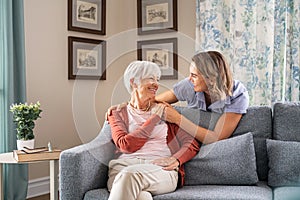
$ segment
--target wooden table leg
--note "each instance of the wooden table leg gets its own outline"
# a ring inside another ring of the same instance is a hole
[[[3,186],[4,188],[3,177],[3,165],[4,164],[0,163],[0,200],[4,200],[4,191]]]
[[[50,200],[58,200],[58,176],[59,164],[59,160],[50,160]]]

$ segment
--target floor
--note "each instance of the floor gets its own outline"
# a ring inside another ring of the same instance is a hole
[[[32,198],[26,199],[29,200],[49,200],[50,199],[50,195],[49,194],[45,194],[47,195],[44,195]]]

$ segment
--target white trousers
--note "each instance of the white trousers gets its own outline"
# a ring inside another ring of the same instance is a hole
[[[136,158],[134,159],[119,159],[111,160],[109,164],[109,176],[107,184],[108,188],[110,192],[109,200],[152,200],[152,195],[162,194],[175,191],[177,186],[178,178],[178,172],[175,170],[170,171],[164,170],[159,166],[149,163],[152,161],[141,159]]]

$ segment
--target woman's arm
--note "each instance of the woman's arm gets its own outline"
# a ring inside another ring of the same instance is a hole
[[[242,114],[232,113],[225,113],[221,115],[217,122],[215,127],[212,131],[205,128],[199,126],[195,124],[179,113],[173,108],[169,106],[165,108],[165,115],[166,121],[168,121],[172,123],[175,123],[188,133],[193,136],[199,141],[205,144],[207,144],[230,137],[237,126],[242,116]]]
[[[168,126],[168,132],[170,132],[171,136],[169,136],[171,141],[169,145],[174,147],[170,149],[176,149],[176,145],[178,145],[181,147],[175,152],[172,153],[174,154],[170,157],[163,158],[157,159],[153,161],[153,164],[159,165],[165,167],[162,169],[167,170],[173,170],[177,168],[182,166],[183,164],[191,159],[199,152],[200,148],[200,144],[190,135],[173,123],[169,123]],[[173,141],[178,140],[179,144]]]
[[[156,96],[155,99],[158,102],[166,102],[170,104],[175,103],[178,101],[178,100],[175,95],[173,90],[169,90],[169,91],[164,92]]]
[[[174,157],[180,162],[180,166],[182,165],[191,159],[197,154],[200,149],[200,146],[198,142],[192,136],[187,133],[183,129],[179,128],[176,130],[177,134],[176,135],[177,139],[180,143],[181,148],[172,156]],[[175,126],[175,124],[172,125]]]
[[[108,119],[111,126],[112,134],[112,138],[115,144],[120,151],[124,153],[131,153],[136,151],[140,149],[145,143],[148,139],[157,122],[161,120],[159,116],[155,114],[150,117],[142,126],[138,128],[134,131],[129,133],[128,131],[128,127],[126,125],[124,117],[121,117],[121,113],[122,111],[124,115],[124,107],[123,110],[119,111],[114,110],[112,111],[112,115],[108,116]]]

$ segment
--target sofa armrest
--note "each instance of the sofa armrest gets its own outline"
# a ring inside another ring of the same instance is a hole
[[[60,158],[60,181],[59,185],[60,193],[60,199],[63,200],[82,200],[86,192],[92,189],[99,188],[106,188],[108,164],[109,160],[113,157],[115,147],[111,141],[110,137],[110,125],[105,124],[100,133],[94,140],[86,144],[81,145],[67,150],[62,151]],[[109,131],[107,135],[105,131]]]

